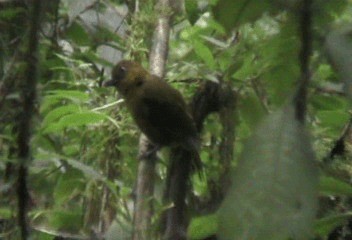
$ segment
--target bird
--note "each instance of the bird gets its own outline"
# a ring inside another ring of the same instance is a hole
[[[196,126],[192,117],[188,111],[186,103],[180,92],[168,84],[168,83],[157,76],[151,74],[137,62],[128,60],[122,60],[114,66],[112,70],[111,79],[103,83],[103,87],[115,87],[124,100],[127,107],[139,129],[143,132],[155,147],[156,151],[161,148],[166,146],[175,147],[180,147],[184,150],[190,152],[195,164],[198,169],[201,161],[199,155],[199,138]]]

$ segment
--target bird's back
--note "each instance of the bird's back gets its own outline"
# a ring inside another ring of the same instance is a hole
[[[191,117],[187,111],[186,105],[180,93],[165,82],[154,76],[151,76],[144,84],[143,88],[140,88],[137,98],[135,97],[127,102],[134,118],[137,124],[150,140],[159,145],[168,145],[190,141],[191,138],[196,138],[197,134],[195,126]]]

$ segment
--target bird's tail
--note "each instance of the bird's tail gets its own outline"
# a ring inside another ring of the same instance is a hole
[[[191,171],[194,172],[199,172],[199,174],[202,170],[203,166],[199,153],[200,144],[198,138],[193,138],[187,138],[183,145],[182,143],[183,148],[188,152],[189,152],[191,160],[192,160],[191,165]]]

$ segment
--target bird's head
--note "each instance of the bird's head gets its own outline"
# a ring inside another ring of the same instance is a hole
[[[104,82],[103,86],[108,87],[113,86],[111,87],[116,87],[118,91],[122,92],[124,95],[124,92],[130,89],[132,89],[141,84],[141,83],[148,73],[139,63],[131,61],[126,60],[122,60],[114,67],[112,71],[111,80]]]

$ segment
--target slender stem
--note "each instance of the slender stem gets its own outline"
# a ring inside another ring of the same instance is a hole
[[[304,0],[302,6],[300,13],[300,29],[299,27],[301,42],[301,49],[299,57],[300,64],[301,74],[300,84],[297,92],[295,98],[296,112],[296,116],[299,121],[303,123],[305,118],[306,113],[307,97],[307,89],[309,84],[310,76],[309,70],[310,58],[312,54],[312,0]]]

